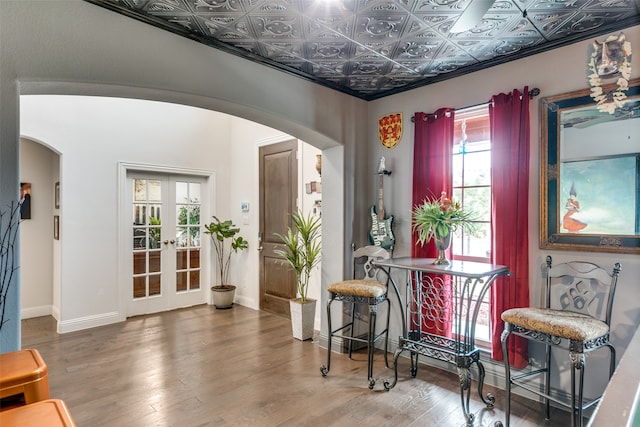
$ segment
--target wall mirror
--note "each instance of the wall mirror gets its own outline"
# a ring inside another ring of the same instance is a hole
[[[590,89],[542,98],[539,103],[540,135],[540,247],[544,249],[609,252],[640,254],[640,79],[629,81],[629,86],[623,106],[616,109],[613,113],[599,111],[596,103],[590,96]],[[615,90],[616,85],[610,86],[604,90]]]

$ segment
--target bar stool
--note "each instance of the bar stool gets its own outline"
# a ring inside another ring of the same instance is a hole
[[[62,400],[56,399],[48,399],[12,409],[6,411],[0,412],[0,426],[5,427],[75,427],[76,425],[70,414],[66,405]]]
[[[389,367],[387,354],[388,350],[388,336],[390,313],[390,304],[387,293],[388,272],[375,266],[372,261],[390,259],[390,253],[381,247],[373,246],[366,246],[356,250],[353,255],[354,269],[354,279],[339,282],[329,285],[328,290],[330,297],[327,305],[328,333],[327,364],[320,367],[322,377],[326,377],[330,369],[332,342],[334,337],[348,341],[349,359],[352,355],[353,342],[367,343],[367,361],[369,389],[373,389],[375,384],[373,376],[373,366],[374,346],[376,341],[383,336],[385,337],[384,355],[386,367]],[[336,300],[350,304],[351,317],[349,322],[333,330],[332,327],[331,304]],[[368,332],[365,338],[354,336],[354,332],[356,324],[356,305],[367,305],[369,309],[369,318]],[[378,305],[386,301],[387,305],[386,325],[384,330],[376,335],[376,324]],[[355,279],[356,262],[365,257],[364,267],[365,277],[361,279]],[[383,273],[386,277],[384,282],[378,280],[379,273]],[[350,329],[350,333],[345,335],[346,329]]]
[[[504,311],[501,316],[505,324],[501,338],[504,360],[506,383],[506,427],[510,422],[510,401],[512,388],[517,386],[543,398],[546,408],[546,420],[550,415],[550,400],[571,410],[571,427],[583,426],[583,411],[600,401],[602,396],[587,401],[583,395],[585,364],[585,353],[607,347],[609,351],[609,379],[614,374],[616,355],[615,349],[609,340],[610,326],[614,296],[621,267],[620,263],[615,263],[611,274],[593,263],[573,261],[553,266],[551,256],[546,257],[546,285],[545,306],[541,308],[515,308]],[[512,335],[519,336],[545,345],[545,364],[541,368],[513,375],[509,366],[507,339]],[[571,391],[569,400],[551,395],[551,347],[568,350],[571,367]],[[529,380],[537,376],[542,377],[543,387]]]
[[[22,350],[0,354],[0,398],[23,394],[25,403],[29,404],[43,400],[49,399],[48,369],[46,364],[39,353],[36,349],[24,349]]]

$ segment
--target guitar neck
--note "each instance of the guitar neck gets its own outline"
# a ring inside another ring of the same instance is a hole
[[[379,220],[383,220],[385,217],[384,207],[383,202],[383,179],[384,173],[379,173],[379,178],[378,207],[377,212]]]

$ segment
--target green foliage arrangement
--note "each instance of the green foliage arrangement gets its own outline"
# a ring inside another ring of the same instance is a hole
[[[310,276],[313,270],[319,263],[321,259],[321,223],[319,218],[310,213],[306,216],[301,212],[297,212],[291,215],[293,225],[293,229],[289,227],[286,235],[276,234],[281,240],[285,246],[284,250],[278,249],[274,251],[286,261],[295,273],[297,282],[297,291],[302,303],[307,302],[307,294]]]
[[[474,218],[474,214],[470,211],[463,211],[459,202],[453,201],[447,197],[446,192],[442,192],[440,198],[425,198],[421,204],[415,206],[412,212],[413,228],[418,234],[418,243],[423,245],[433,239],[436,235],[444,237],[460,228],[471,233],[475,233]]]
[[[230,266],[231,255],[237,252],[248,248],[248,241],[239,235],[240,229],[230,220],[222,221],[214,215],[211,223],[204,225],[204,233],[210,235],[212,243],[216,252],[220,281],[219,285],[213,286],[217,288],[230,288],[228,281]]]

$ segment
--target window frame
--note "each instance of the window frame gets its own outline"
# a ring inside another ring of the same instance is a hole
[[[456,156],[461,156],[462,167],[460,173],[459,185],[454,185],[454,172],[452,168],[452,195],[462,195],[460,199],[453,197],[459,201],[464,209],[465,204],[464,195],[466,189],[489,188],[489,219],[473,221],[480,224],[488,224],[489,236],[489,252],[487,257],[463,255],[464,246],[458,249],[452,244],[452,259],[456,260],[486,263],[491,263],[493,251],[492,226],[492,205],[493,201],[491,179],[490,180],[491,165],[489,169],[489,180],[488,184],[465,185],[465,157],[467,153],[464,148],[455,150],[462,145],[475,144],[484,144],[488,147],[471,151],[475,153],[488,151],[490,156],[492,147],[489,130],[490,122],[488,104],[456,110],[454,124],[454,139],[452,155],[452,161],[455,166]],[[491,349],[491,310],[489,293],[486,293],[483,300],[479,303],[487,308],[481,308],[479,318],[482,317],[482,312],[486,313],[486,326],[476,322],[476,346],[482,349]],[[474,130],[475,134],[483,134],[478,141],[466,141],[467,136],[465,127],[461,124],[471,119],[480,119],[482,131]],[[478,334],[478,330],[486,329],[486,333]],[[459,241],[463,243],[464,231]],[[474,297],[474,304],[478,301]],[[454,251],[458,251],[457,255]]]

